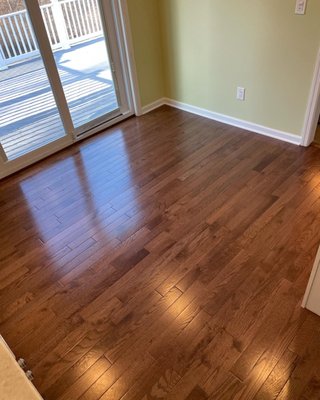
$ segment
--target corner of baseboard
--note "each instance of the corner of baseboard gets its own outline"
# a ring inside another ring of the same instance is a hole
[[[159,99],[142,107],[142,115],[146,114],[166,104],[165,98],[159,98]]]
[[[142,107],[142,115],[146,114],[164,105],[166,105],[197,115],[229,125],[249,131],[296,145],[303,145],[303,141],[302,137],[294,134],[278,130],[268,127],[251,122],[239,119],[195,106],[177,101],[169,98],[163,97],[147,105]]]
[[[220,122],[249,131],[286,142],[296,145],[302,145],[302,137],[294,134],[278,130],[264,126],[251,122],[239,119],[195,106],[184,103],[168,98],[164,98],[164,104],[168,105],[175,108],[188,112],[210,119]]]

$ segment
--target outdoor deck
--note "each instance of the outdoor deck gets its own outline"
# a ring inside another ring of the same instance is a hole
[[[10,66],[6,71],[0,71],[0,140],[9,160],[20,156],[64,136],[64,130],[43,64],[42,60],[39,56],[18,64]],[[106,54],[104,39],[100,38],[75,45],[67,50],[59,50],[54,53],[60,75],[74,125],[78,127],[117,108],[118,106],[110,69]]]

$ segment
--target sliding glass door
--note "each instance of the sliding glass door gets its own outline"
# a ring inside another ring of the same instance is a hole
[[[59,140],[67,135],[66,130],[63,124],[41,54],[36,36],[32,26],[29,14],[22,2],[13,13],[4,13],[9,10],[1,2],[0,28],[0,140],[6,160],[11,161],[55,141]]]
[[[23,2],[14,2],[16,7],[0,4],[0,157],[6,163],[26,165],[35,154],[37,159],[71,143],[79,137],[101,127],[106,123],[126,113],[130,115],[129,96],[126,86],[125,70],[118,40],[114,6],[115,2],[110,0],[26,0]]]
[[[106,119],[107,114],[119,114],[119,106],[114,77],[108,52],[108,39],[101,16],[100,3],[96,0],[51,0],[50,5],[40,6],[42,16],[50,42],[51,48],[55,48],[54,57],[75,130],[80,133]]]

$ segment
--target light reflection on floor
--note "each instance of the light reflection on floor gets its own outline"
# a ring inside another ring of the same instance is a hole
[[[101,145],[95,154],[91,154],[91,147],[89,142],[82,145],[79,153],[55,163],[20,183],[20,187],[30,210],[30,227],[36,226],[38,236],[49,256],[53,258],[67,246],[72,251],[79,246],[94,245],[95,242],[99,242],[99,248],[104,243],[120,242],[118,238],[135,229],[140,217],[132,218],[123,215],[123,209],[120,214],[112,205],[125,195],[125,201],[138,211],[140,206],[136,200],[138,195],[135,186],[132,181],[130,160],[122,131],[118,128],[112,135],[101,138]],[[98,170],[94,167],[96,161],[96,157],[106,157],[106,165]],[[63,266],[64,258],[58,258],[53,267],[58,269]],[[44,186],[43,179],[51,175],[51,170],[53,178]],[[108,145],[110,137],[116,144],[112,149]],[[72,202],[64,203],[64,192]],[[69,189],[68,182],[72,181],[72,194]],[[35,189],[42,186],[44,190]],[[72,230],[74,237],[69,236]],[[118,171],[121,170],[121,179]]]

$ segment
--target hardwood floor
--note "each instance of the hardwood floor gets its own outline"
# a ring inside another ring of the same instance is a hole
[[[24,357],[35,376],[35,385],[46,399],[80,400],[106,399],[141,400],[154,399],[209,400],[232,399],[320,399],[320,318],[300,307],[320,238],[320,149],[313,147],[306,149],[280,142],[167,107],[163,107],[143,117],[130,119],[95,137],[76,145],[1,182],[0,197],[1,236],[0,305],[0,331],[17,356]]]

